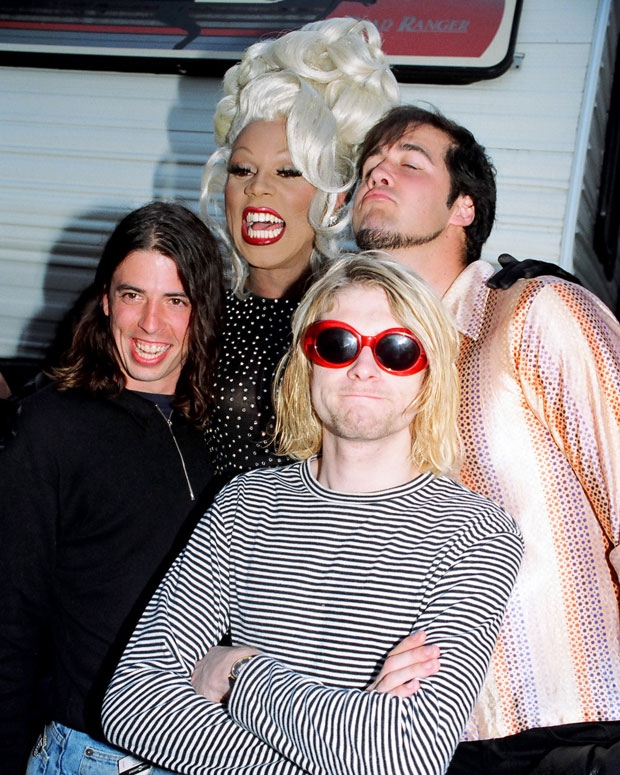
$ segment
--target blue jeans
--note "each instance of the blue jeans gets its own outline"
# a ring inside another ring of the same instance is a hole
[[[105,743],[97,741],[85,733],[77,731],[56,722],[47,724],[34,748],[27,765],[26,775],[119,775],[118,763],[129,755],[125,752]],[[153,767],[147,768],[141,771],[139,775],[169,775],[168,771]]]

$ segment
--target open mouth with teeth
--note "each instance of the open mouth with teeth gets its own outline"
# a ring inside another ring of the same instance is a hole
[[[161,360],[172,346],[171,344],[153,343],[140,340],[132,339],[134,357],[139,361],[151,363]]]
[[[286,227],[285,221],[274,211],[268,208],[245,208],[243,212],[242,229],[242,235],[245,242],[254,245],[264,245],[271,244],[278,241],[283,235]]]

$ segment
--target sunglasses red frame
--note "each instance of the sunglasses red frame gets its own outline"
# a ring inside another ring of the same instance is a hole
[[[418,338],[408,329],[396,327],[385,330],[373,336],[363,335],[350,325],[342,321],[334,320],[319,320],[307,327],[302,340],[302,348],[307,358],[315,364],[328,368],[345,368],[356,361],[364,347],[370,347],[375,361],[382,370],[396,376],[408,376],[418,373],[428,366],[428,360],[426,354]],[[382,339],[391,334],[397,334],[405,337],[415,342],[419,349],[419,355],[409,368],[401,370],[388,368],[377,358],[376,346]],[[325,360],[316,349],[316,339],[323,331],[334,328],[343,329],[352,334],[357,342],[357,350],[354,357],[341,363],[335,363]]]

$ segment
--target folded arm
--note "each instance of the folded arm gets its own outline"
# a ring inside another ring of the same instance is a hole
[[[221,534],[210,540],[194,540],[172,570],[146,611],[111,684],[104,705],[104,728],[112,742],[179,773],[242,773],[251,762],[255,772],[308,772],[326,775],[406,772],[441,773],[452,755],[482,682],[523,550],[517,531],[477,539],[430,591],[423,618],[414,624],[428,633],[429,642],[442,644],[442,669],[428,680],[423,690],[404,699],[385,692],[335,688],[298,673],[271,655],[258,654],[244,667],[225,706],[198,694],[191,682],[195,665],[228,627],[225,615],[228,575],[219,558],[214,565],[212,546],[223,543]],[[198,531],[204,531],[218,521],[204,519]],[[190,614],[184,600],[195,600]],[[392,671],[387,668],[379,679],[384,680]]]
[[[515,579],[522,551],[518,535],[504,534],[480,541],[455,563],[433,590],[424,615],[419,622],[431,642],[441,643],[442,666],[438,673],[427,680],[422,690],[406,698],[395,697],[388,693],[328,687],[297,673],[269,657],[257,656],[244,668],[232,691],[228,705],[231,716],[244,728],[280,751],[302,770],[323,775],[385,775],[404,772],[438,774],[444,771],[456,747],[483,681],[508,597]]]
[[[440,648],[435,645],[425,645],[426,633],[419,631],[406,636],[390,651],[377,678],[365,689],[400,697],[409,697],[421,688],[421,680],[435,674],[440,668]],[[255,649],[248,646],[228,647],[214,646],[197,664],[192,675],[191,682],[196,691],[214,702],[226,702],[230,691],[230,674],[235,661],[260,653]]]

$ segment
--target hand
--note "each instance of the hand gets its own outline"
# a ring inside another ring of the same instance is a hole
[[[366,690],[375,691],[399,697],[408,697],[416,693],[421,688],[420,679],[428,677],[437,673],[440,667],[439,657],[440,653],[439,647],[433,645],[425,646],[426,633],[419,631],[404,638],[395,648],[391,650],[377,678]]]
[[[232,665],[236,660],[246,656],[252,656],[260,653],[255,649],[249,646],[230,647],[214,646],[208,652],[205,657],[198,661],[191,678],[191,683],[196,692],[204,696],[210,701],[222,703],[228,698],[230,687],[228,678]]]
[[[486,281],[487,286],[494,289],[509,289],[518,279],[528,279],[545,275],[558,277],[580,285],[580,280],[575,276],[554,263],[531,259],[519,261],[509,254],[504,253],[499,256],[498,261],[502,268]]]

